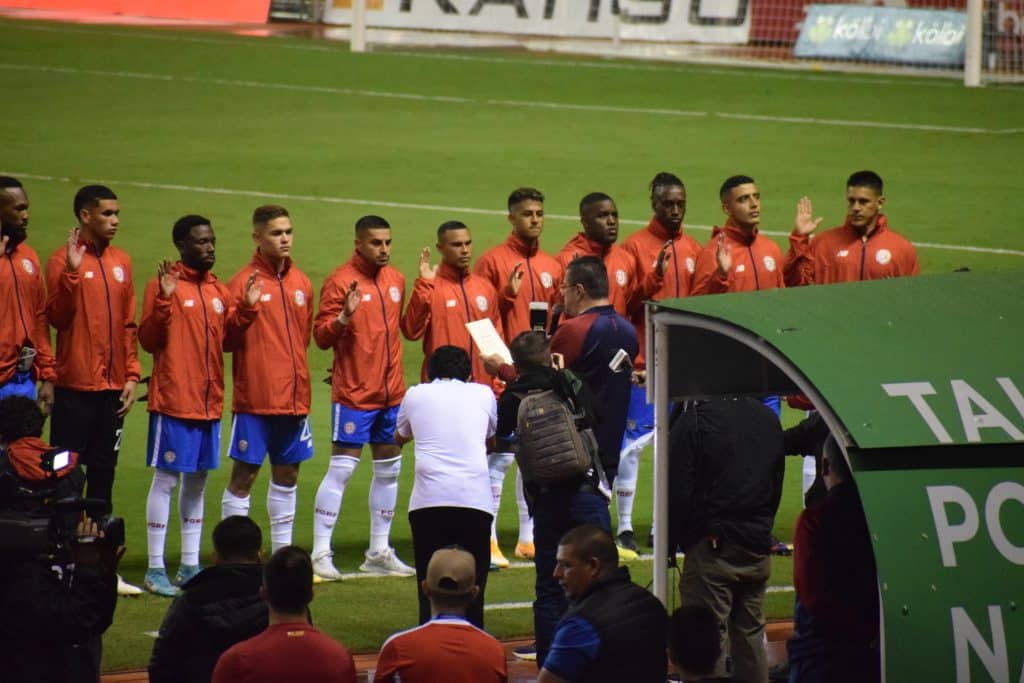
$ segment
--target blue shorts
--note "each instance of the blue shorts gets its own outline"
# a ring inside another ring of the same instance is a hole
[[[631,388],[631,392],[622,447],[624,448],[629,444],[642,438],[652,432],[654,428],[654,405],[647,403],[645,387],[633,384]]]
[[[313,441],[308,416],[236,414],[233,417],[228,454],[233,459],[253,465],[261,465],[268,454],[272,465],[295,464],[308,460],[313,456]]]
[[[777,417],[781,417],[781,400],[779,395],[770,395],[761,397],[761,402],[775,413]]]
[[[216,469],[219,465],[219,454],[221,427],[220,420],[193,420],[177,418],[151,411],[149,419],[149,428],[147,446],[147,465],[172,472],[187,473]]]
[[[394,438],[399,406],[373,410],[359,410],[347,407],[338,403],[332,403],[332,442],[345,448],[360,448],[367,443],[374,444],[395,444]]]
[[[34,400],[37,398],[36,391],[36,385],[30,370],[22,373],[16,372],[7,382],[0,385],[0,399],[16,396],[22,396]]]

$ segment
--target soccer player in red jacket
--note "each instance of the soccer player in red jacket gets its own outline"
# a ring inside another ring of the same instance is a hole
[[[558,300],[562,268],[556,259],[540,249],[540,239],[544,225],[544,195],[534,188],[520,187],[508,196],[508,220],[513,228],[505,242],[488,250],[477,262],[474,271],[488,280],[497,292],[506,346],[521,333],[530,329],[531,309],[543,307],[542,329],[547,329],[552,308]],[[512,453],[493,452],[488,454],[491,488],[495,503],[495,516],[492,525],[491,548],[492,564],[500,568],[510,566],[498,543],[496,529],[505,473],[514,458]],[[517,467],[516,484],[516,498],[519,515],[519,532],[514,556],[523,559],[532,559],[534,555],[533,525],[523,492],[521,475]]]
[[[860,171],[852,174],[846,182],[847,216],[843,225],[813,236],[822,219],[812,219],[812,203],[806,196],[800,200],[784,268],[787,286],[825,284],[918,275],[919,267],[915,249],[909,241],[889,228],[886,217],[881,211],[885,202],[882,177],[872,171]]]
[[[289,212],[280,205],[263,205],[254,210],[252,221],[256,250],[251,261],[234,275],[227,285],[233,298],[241,301],[250,277],[255,273],[265,287],[260,299],[260,312],[233,350],[233,413],[229,451],[232,467],[230,480],[222,497],[222,517],[249,514],[251,489],[265,459],[269,456],[272,471],[266,499],[272,550],[291,545],[297,498],[297,482],[300,464],[313,456],[313,440],[309,420],[311,390],[307,351],[313,326],[313,295],[311,281],[295,264],[291,257],[294,229]]]

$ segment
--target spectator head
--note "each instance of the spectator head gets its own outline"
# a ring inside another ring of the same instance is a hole
[[[607,271],[602,259],[592,256],[584,256],[572,260],[567,267],[562,287],[565,310],[571,316],[578,315],[599,302],[606,301],[609,293],[609,285]]]
[[[12,396],[0,400],[0,444],[8,444],[25,437],[40,437],[42,434],[45,418],[37,403],[24,396]]]
[[[509,350],[516,368],[521,373],[526,370],[537,369],[551,366],[551,349],[549,340],[545,332],[538,331],[526,331],[519,334],[512,342]]]
[[[702,679],[712,676],[722,652],[721,641],[722,627],[715,615],[707,607],[696,605],[682,606],[674,612],[670,622],[669,657],[684,681]]]
[[[436,379],[453,379],[463,381],[469,380],[472,371],[469,358],[465,350],[459,347],[448,345],[437,348],[431,356],[428,365],[428,378],[432,381]]]
[[[355,225],[355,251],[363,260],[377,268],[383,268],[389,264],[392,241],[391,225],[383,218],[375,215],[367,215],[358,219]]]
[[[830,489],[837,484],[853,480],[852,473],[842,450],[835,438],[830,434],[825,440],[822,450],[822,477],[827,488]]]
[[[306,618],[308,604],[313,600],[313,575],[311,558],[307,551],[296,546],[286,546],[276,550],[264,567],[261,596],[268,605],[273,619],[274,615]]]
[[[582,197],[579,207],[580,218],[586,237],[593,241],[606,246],[613,244],[617,239],[619,223],[619,217],[615,202],[609,195],[599,192],[594,192]]]
[[[583,597],[592,585],[599,579],[606,576],[618,567],[618,552],[614,540],[608,531],[596,525],[584,524],[569,531],[561,538],[557,549],[554,575],[570,600],[577,600]]]
[[[681,179],[669,172],[659,172],[652,180],[650,184],[652,210],[661,225],[669,231],[675,233],[681,229],[686,209],[686,194],[685,187]]]
[[[262,560],[262,534],[259,526],[249,516],[233,515],[223,519],[215,526],[212,536],[214,551],[213,557],[215,565],[228,564],[259,564]]]
[[[426,576],[422,583],[423,592],[431,602],[432,610],[436,613],[442,611],[464,611],[480,592],[476,583],[475,558],[464,549],[455,547],[440,549],[434,552],[428,564]]]

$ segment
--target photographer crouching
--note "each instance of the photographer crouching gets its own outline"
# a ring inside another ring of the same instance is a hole
[[[74,452],[52,447],[40,438],[45,418],[36,404],[23,396],[0,399],[0,620],[0,676],[6,683],[32,682],[98,682],[102,635],[112,622],[117,599],[117,566],[124,552],[124,521],[106,518],[110,506],[105,502],[80,498],[84,477]]]

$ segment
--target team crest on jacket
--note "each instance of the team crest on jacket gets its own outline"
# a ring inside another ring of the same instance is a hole
[[[224,305],[222,301],[218,298],[214,297],[211,302],[213,308],[216,313],[221,314],[224,312]]]
[[[401,292],[397,286],[390,286],[388,292],[391,299],[394,303],[401,303]]]
[[[875,258],[878,263],[882,265],[888,264],[891,260],[892,256],[890,251],[886,249],[879,249],[876,253]]]
[[[476,298],[476,305],[480,312],[486,312],[488,309],[488,302],[486,297],[482,295],[478,295]]]
[[[616,269],[615,274],[616,282],[621,286],[625,286],[627,283],[627,276],[624,270],[620,269]]]
[[[695,259],[691,257],[686,257],[686,265],[687,271],[691,274],[695,274]]]
[[[776,268],[776,262],[774,258],[770,256],[764,256],[763,260],[765,267],[769,272],[774,272]]]
[[[296,305],[300,306],[304,306],[306,300],[304,292],[301,290],[296,290],[294,294],[294,298]]]
[[[546,288],[552,287],[553,283],[553,278],[550,273],[543,271],[540,274],[540,278],[542,285]]]
[[[35,270],[34,266],[31,260],[26,258],[22,260],[22,266],[26,273],[30,275],[34,274]]]
[[[120,266],[115,266],[112,270],[113,276],[115,280],[119,283],[123,283],[125,280],[125,273],[124,269]]]

